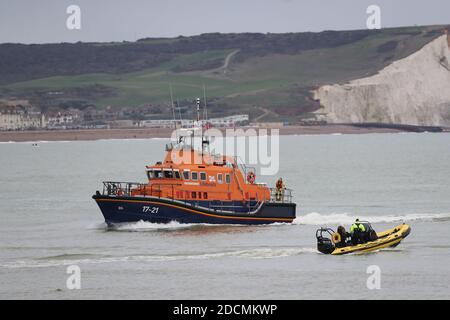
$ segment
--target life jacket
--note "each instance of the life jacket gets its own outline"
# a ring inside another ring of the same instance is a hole
[[[276,188],[278,189],[282,189],[283,185],[283,182],[280,180],[278,180],[276,184]]]
[[[352,233],[356,230],[363,232],[365,231],[365,226],[360,223],[355,223],[351,226],[350,231]]]

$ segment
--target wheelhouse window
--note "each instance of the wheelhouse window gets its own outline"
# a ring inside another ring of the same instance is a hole
[[[219,184],[222,184],[223,182],[223,175],[224,174],[221,173],[217,174],[217,180]]]
[[[176,179],[180,179],[180,172],[177,170],[174,171],[175,177]]]
[[[171,170],[164,170],[164,178],[171,179],[173,179],[174,175],[173,171]]]
[[[197,179],[198,181],[198,172],[194,172],[194,170],[191,174],[191,179],[196,181]]]
[[[152,179],[156,179],[161,178],[163,177],[162,172],[161,170],[153,170],[152,169],[151,174]]]
[[[186,180],[190,180],[190,171],[184,170],[183,173],[183,179]]]
[[[206,181],[207,176],[205,172],[200,172],[200,180],[202,181]]]
[[[231,183],[231,179],[230,174],[227,174],[225,175],[226,179],[226,183],[229,184]]]

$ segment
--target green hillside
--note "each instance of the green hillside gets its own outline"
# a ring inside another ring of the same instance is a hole
[[[30,99],[33,103],[44,108],[55,106],[63,107],[67,106],[84,107],[91,105],[101,108],[109,106],[117,108],[156,105],[163,109],[159,116],[170,115],[171,111],[168,106],[170,101],[169,86],[173,87],[174,97],[183,104],[188,104],[198,96],[203,96],[203,86],[206,86],[211,115],[221,115],[244,112],[261,121],[268,121],[300,119],[318,108],[318,104],[310,99],[310,90],[322,84],[340,82],[371,75],[393,61],[411,54],[442,33],[442,26],[387,29],[376,31],[351,31],[327,33],[314,33],[271,35],[245,34],[232,35],[210,34],[190,38],[158,39],[144,39],[134,43],[123,43],[89,44],[89,50],[120,48],[120,54],[113,51],[103,55],[108,62],[100,62],[107,72],[91,72],[88,66],[81,67],[86,70],[79,74],[64,65],[76,62],[57,56],[62,53],[53,47],[57,67],[49,66],[48,70],[33,67],[32,60],[24,58],[24,64],[29,63],[31,70],[22,75],[15,66],[8,74],[0,75],[0,95],[4,97],[12,96]],[[140,50],[145,54],[152,52],[151,59],[136,55],[132,48],[136,44],[154,49]],[[20,57],[33,52],[23,45],[21,55],[14,63],[20,63]],[[126,47],[130,47],[129,60],[126,54]],[[340,41],[331,42],[331,35]],[[91,70],[98,67],[93,62]],[[4,45],[0,45],[0,57]],[[119,54],[114,65],[115,54]],[[41,76],[52,72],[52,76]],[[186,47],[179,46],[180,40]],[[308,43],[299,44],[295,41]]]

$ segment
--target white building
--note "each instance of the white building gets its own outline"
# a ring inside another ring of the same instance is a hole
[[[71,114],[67,114],[58,112],[56,115],[49,116],[47,120],[47,127],[50,128],[54,128],[65,127],[73,124],[74,120],[73,116]]]
[[[214,127],[232,127],[238,125],[243,124],[249,121],[249,115],[234,115],[230,116],[218,118],[213,118],[206,120],[201,120],[202,123],[208,122]],[[160,119],[158,120],[145,120],[141,122],[141,126],[145,127],[166,128],[175,128],[174,123],[175,121],[178,127],[186,127],[192,127],[196,121],[192,120],[176,120]]]
[[[207,121],[212,124],[213,127],[232,127],[234,126],[243,124],[248,122],[250,117],[246,114],[242,114],[240,115],[236,115],[218,118],[212,118]]]
[[[44,115],[39,112],[32,112],[21,106],[0,106],[0,130],[16,130],[37,129],[42,128],[46,126],[45,119]]]
[[[179,120],[173,121],[175,120],[160,119],[156,119],[158,120],[145,120],[141,121],[140,126],[144,127],[161,128],[173,128],[175,127],[174,122],[176,122],[177,126],[181,125]],[[187,120],[182,120],[182,123],[185,123],[186,121]],[[193,122],[191,121],[190,121],[191,123]]]

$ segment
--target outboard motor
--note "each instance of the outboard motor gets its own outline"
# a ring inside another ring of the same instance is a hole
[[[335,233],[332,229],[326,228],[321,228],[316,231],[317,245],[317,250],[322,253],[326,254],[330,254],[335,250],[335,246],[331,239],[324,236],[324,233],[330,235],[330,237]]]

